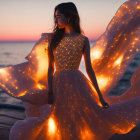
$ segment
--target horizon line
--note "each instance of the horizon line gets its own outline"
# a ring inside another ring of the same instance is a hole
[[[0,40],[0,43],[9,42],[36,42],[38,40]]]
[[[35,42],[39,40],[0,40],[0,43],[13,42]],[[90,42],[95,41],[98,39],[89,39],[89,41],[92,41]]]

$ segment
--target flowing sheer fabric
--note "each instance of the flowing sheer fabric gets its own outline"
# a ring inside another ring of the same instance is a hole
[[[26,110],[26,113],[27,117],[32,116],[39,116],[40,109],[40,105],[47,103],[47,81],[48,61],[48,56],[47,49],[46,49],[48,46],[48,37],[47,37],[43,35],[42,36],[37,43],[36,43],[31,52],[26,58],[28,61],[17,65],[0,69],[0,87],[6,91],[10,96],[24,100],[24,105]]]
[[[140,83],[140,75],[138,71],[139,71],[140,67],[137,69],[135,73],[131,79],[131,87],[126,92],[122,94],[122,96],[115,97],[107,96],[107,95],[120,79],[126,70],[131,61],[134,57],[140,50],[140,18],[140,0],[129,0],[120,6],[120,7],[113,18],[112,19],[103,35],[99,38],[91,49],[91,55],[92,65],[97,76],[100,88],[106,99],[110,104],[120,102],[134,97],[139,96],[140,90],[138,86]]]
[[[110,91],[117,83],[120,79],[126,70],[127,67],[136,54],[140,51],[140,45],[139,47],[140,41],[140,0],[129,0],[122,4],[109,24],[106,29],[106,30],[100,38],[96,41],[94,45],[91,49],[91,55],[92,65],[97,76],[101,90],[104,95],[113,104],[113,100],[108,97],[107,95]],[[133,85],[133,82],[138,82],[138,79],[140,79],[140,75],[135,75],[136,79],[133,76],[133,80],[131,84]],[[139,95],[139,93],[137,89],[133,89],[137,91],[136,92],[135,94]],[[127,96],[128,94],[126,95],[126,99],[131,98],[131,96]],[[117,98],[121,99],[123,97],[121,96]],[[101,82],[103,83],[105,84],[101,84]]]
[[[54,106],[49,106],[47,103],[47,81],[48,59],[48,52],[49,34],[42,34],[41,38],[34,47],[30,54],[26,58],[28,61],[24,63],[6,68],[0,69],[0,85],[8,94],[24,101],[27,117],[24,121],[18,121],[12,128],[10,134],[10,140],[20,140],[25,139],[29,140],[33,139],[42,140],[76,140],[86,140],[84,139],[93,140],[100,140],[107,139],[115,133],[119,133],[123,134],[128,132],[140,122],[140,99],[139,94],[140,92],[138,87],[140,80],[140,76],[139,67],[134,74],[131,81],[132,83],[131,87],[121,97],[111,97],[106,95],[116,84],[125,71],[131,60],[139,50],[139,24],[140,14],[139,10],[140,0],[129,0],[121,6],[108,26],[106,31],[94,45],[91,49],[91,58],[93,69],[95,70],[100,88],[107,101],[112,105],[107,109],[102,108],[97,95],[92,84],[79,69],[79,66],[83,52],[85,36],[81,35],[77,35],[73,37],[67,36],[63,38],[54,52],[55,64],[55,71],[53,79]]]

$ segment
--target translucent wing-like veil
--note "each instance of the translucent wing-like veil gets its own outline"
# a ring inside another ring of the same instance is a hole
[[[128,65],[134,57],[139,51],[140,37],[140,0],[129,0],[120,7],[111,21],[103,35],[97,40],[91,49],[91,57],[92,65],[97,77],[100,88],[106,100],[110,103],[120,102],[121,101],[137,96],[140,91],[138,87],[140,83],[140,66],[135,73],[131,81],[131,86],[124,95],[117,97],[111,97],[106,95],[117,83],[124,73]],[[27,61],[23,63],[9,67],[3,68],[0,69],[0,87],[6,91],[10,95],[16,98],[18,98],[24,101],[24,105],[26,110],[27,116],[39,116],[39,110],[40,106],[47,103],[47,82],[48,60],[48,52],[49,34],[43,33],[39,40],[34,46],[30,54],[26,57]],[[37,110],[34,112],[27,113],[31,108],[35,108]]]
[[[9,95],[20,99],[24,101],[24,104],[26,111],[27,116],[38,116],[39,114],[39,109],[40,105],[47,103],[47,81],[48,61],[48,38],[46,35],[42,34],[42,36],[34,46],[30,54],[26,57],[27,61],[28,62],[26,62],[9,67],[4,68],[0,69],[0,87],[6,91]],[[32,108],[35,111],[31,112]],[[30,113],[28,113],[28,110],[30,110]]]
[[[140,66],[137,70],[133,76],[132,80],[131,81],[131,86],[129,90],[121,96],[113,98],[109,97],[111,96],[106,96],[109,91],[115,86],[126,70],[127,67],[136,54],[139,52],[140,48],[140,21],[140,0],[130,0],[122,4],[109,24],[106,30],[103,35],[99,38],[91,49],[91,55],[92,65],[97,76],[101,90],[107,100],[111,103],[112,103],[129,99],[135,96],[138,96],[139,92],[138,87],[135,86],[139,84],[140,74],[139,72]]]

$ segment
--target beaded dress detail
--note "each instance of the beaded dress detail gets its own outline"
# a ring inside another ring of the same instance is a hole
[[[32,117],[31,116],[27,118],[23,121],[19,121],[12,127],[10,135],[10,140],[20,140],[24,139],[29,140],[87,140],[106,140],[110,137],[115,133],[124,132],[128,131],[140,122],[140,99],[139,97],[117,104],[113,104],[107,109],[102,108],[98,103],[98,99],[95,95],[96,93],[92,84],[78,68],[79,68],[80,63],[83,52],[84,46],[85,37],[82,35],[76,35],[78,36],[71,37],[65,36],[61,41],[55,50],[53,51],[55,63],[56,68],[53,77],[53,85],[54,105],[53,109],[44,102],[42,106],[39,105],[40,115]],[[39,97],[40,102],[44,99],[47,94],[47,89],[45,94],[41,93],[37,97]],[[47,37],[43,35],[43,44],[48,42]],[[28,95],[28,99],[34,100],[35,95]],[[34,48],[32,52],[29,56],[33,56]]]
[[[73,37],[75,38],[71,37],[67,37],[69,36],[64,37],[62,41],[60,42],[58,46],[54,52],[54,58],[56,66],[56,70],[60,71],[63,70],[72,70],[76,69],[75,70],[79,68],[80,61],[82,56],[84,44],[84,38],[85,37],[77,35],[79,36]]]

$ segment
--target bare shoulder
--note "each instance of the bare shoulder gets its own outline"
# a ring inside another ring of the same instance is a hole
[[[90,47],[90,45],[88,37],[84,36],[84,50],[88,50]]]
[[[88,37],[85,36],[85,43],[84,41],[85,45],[89,45],[89,41]]]

